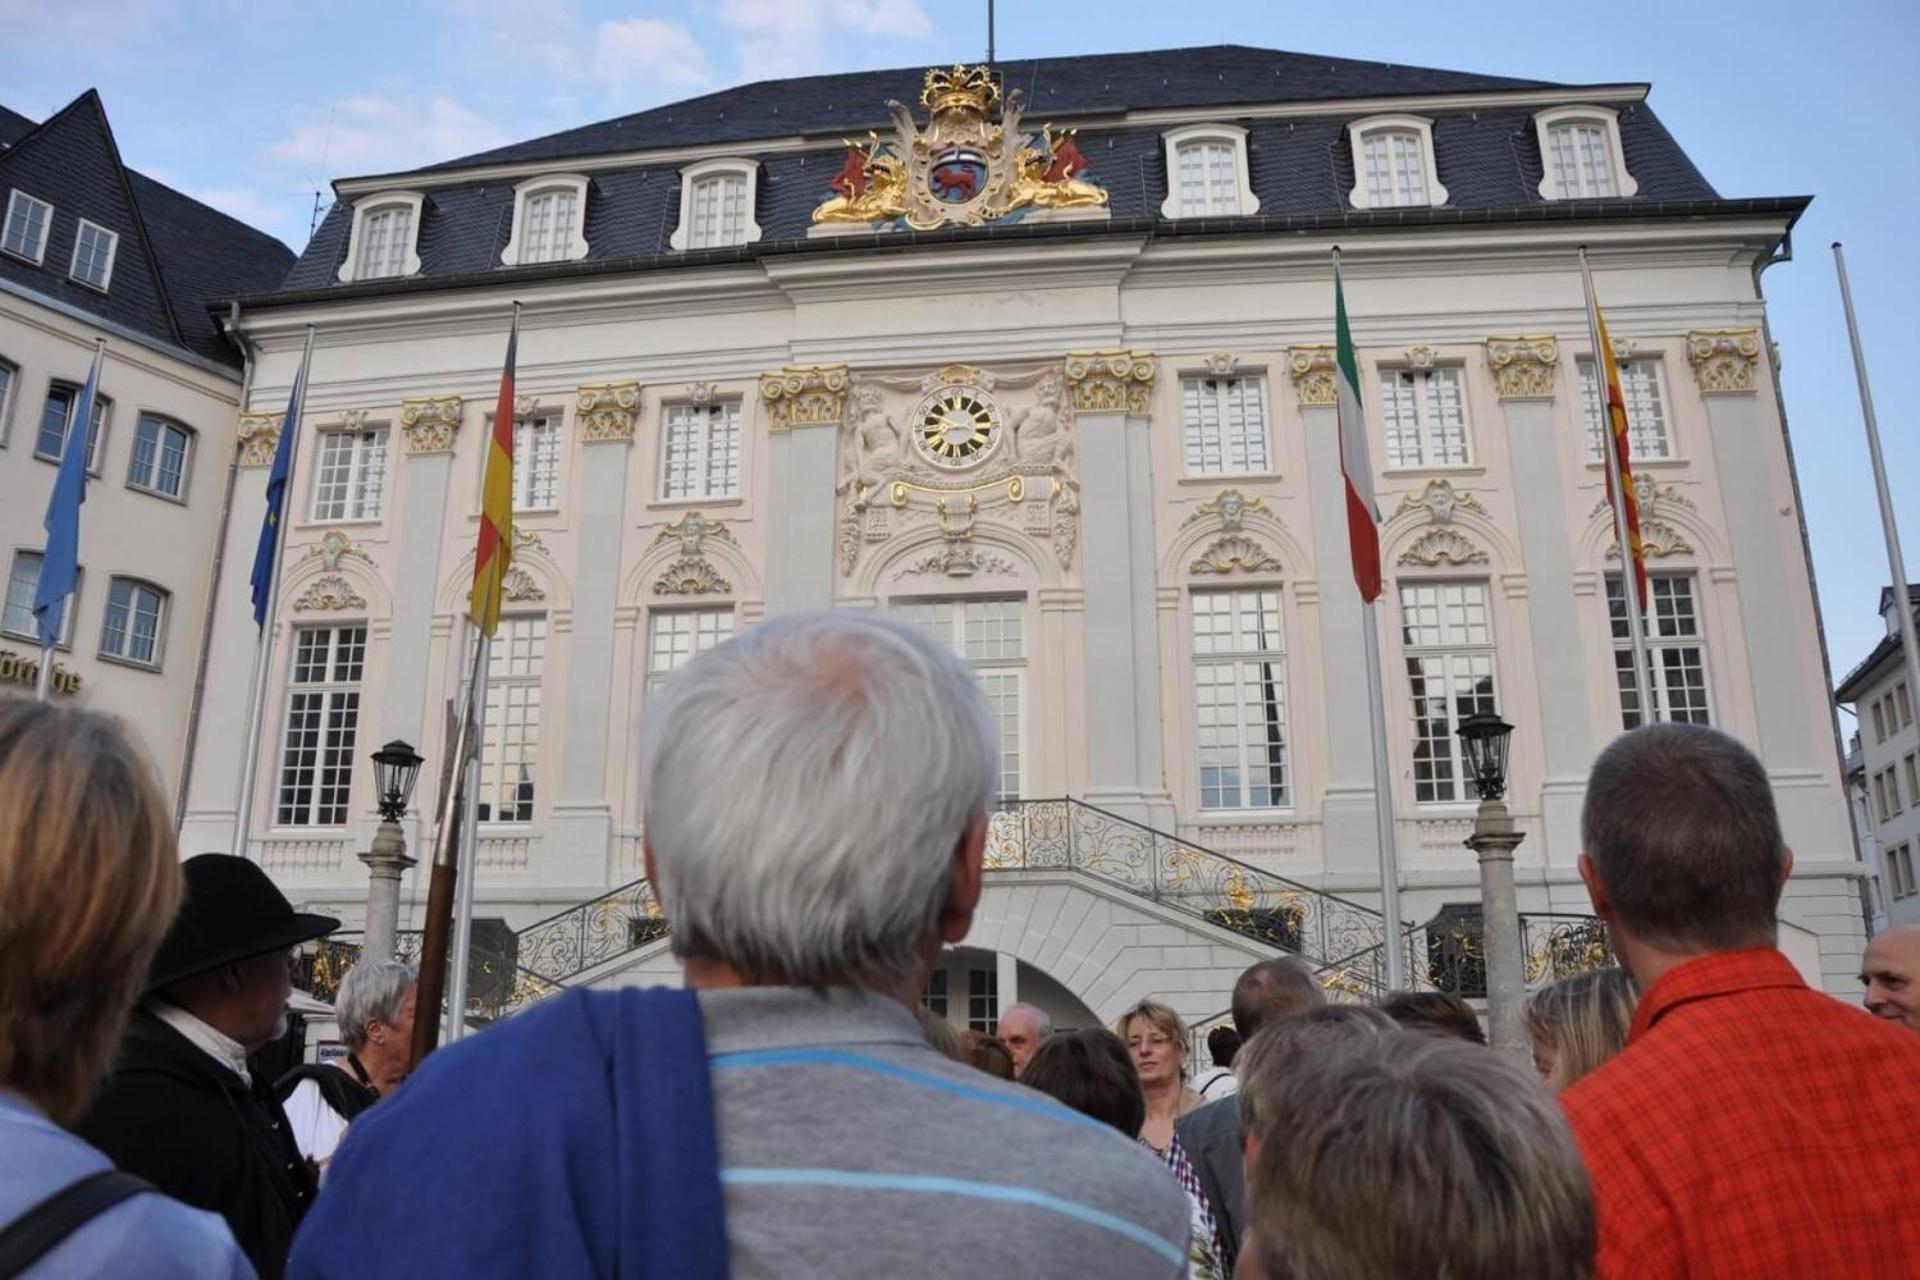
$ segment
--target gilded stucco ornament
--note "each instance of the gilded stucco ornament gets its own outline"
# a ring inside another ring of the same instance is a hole
[[[635,432],[641,395],[640,384],[636,381],[582,385],[576,388],[576,407],[581,439],[586,443],[630,441]]]
[[[1238,367],[1238,357],[1231,353],[1220,352],[1207,355],[1204,359],[1204,365],[1211,376],[1218,378],[1230,378],[1236,374]]]
[[[1016,567],[1005,558],[981,551],[969,541],[961,540],[950,543],[900,569],[897,576],[904,577],[937,574],[960,579],[980,574],[1012,576],[1017,572]]]
[[[328,574],[315,579],[288,607],[294,612],[321,611],[341,611],[363,609],[367,606],[366,600],[355,591],[351,583],[343,576]]]
[[[763,374],[760,381],[760,396],[767,409],[770,432],[785,432],[796,426],[839,425],[845,415],[846,393],[849,381],[847,368],[844,364],[819,366],[789,367]]]
[[[303,563],[317,559],[321,561],[323,570],[329,573],[337,572],[343,561],[356,561],[370,565],[374,564],[371,557],[354,545],[348,535],[339,530],[328,530],[318,544],[308,549],[302,559]]]
[[[1303,407],[1338,406],[1335,348],[1329,345],[1289,347],[1288,363],[1297,401]]]
[[[1554,398],[1556,373],[1560,355],[1557,340],[1550,335],[1525,335],[1512,337],[1488,337],[1485,344],[1488,362],[1494,377],[1498,397],[1503,400],[1518,399],[1550,399]]]
[[[1156,369],[1151,354],[1128,350],[1069,352],[1065,358],[1064,372],[1074,410],[1080,412],[1145,414],[1148,410]]]
[[[1229,534],[1213,542],[1200,556],[1189,565],[1189,571],[1195,574],[1226,574],[1237,570],[1250,573],[1275,572],[1281,569],[1280,563],[1262,546],[1244,534]]]
[[[1225,488],[1213,499],[1199,503],[1194,511],[1183,523],[1182,527],[1210,518],[1218,518],[1224,531],[1239,532],[1247,514],[1255,512],[1271,516],[1271,512],[1263,498],[1257,497],[1249,498],[1238,488]]]
[[[1450,482],[1442,477],[1429,480],[1420,492],[1406,494],[1390,518],[1412,511],[1425,510],[1429,523],[1442,524],[1450,522],[1457,510],[1465,510],[1485,514],[1485,508],[1470,491],[1456,490]]]
[[[735,545],[735,540],[724,521],[714,520],[696,510],[686,512],[679,520],[664,527],[656,537],[653,545],[677,540],[682,556],[696,556],[702,554],[707,538]]]
[[[655,593],[663,595],[710,594],[731,592],[731,585],[704,557],[688,556],[676,560],[666,567],[654,584]]]
[[[1757,329],[1716,331],[1690,331],[1687,336],[1687,356],[1704,395],[1752,393],[1755,389],[1754,377],[1760,354],[1760,344]]]
[[[247,469],[270,467],[278,445],[283,413],[249,413],[240,416],[237,429],[237,438],[240,443],[238,466]]]
[[[1431,370],[1434,366],[1436,354],[1432,346],[1418,345],[1407,349],[1404,354],[1407,365],[1413,370]]]
[[[1439,525],[1430,529],[1413,542],[1400,556],[1396,562],[1401,566],[1435,567],[1443,565],[1458,566],[1489,563],[1490,558],[1487,552],[1473,544],[1462,532],[1450,526]]]
[[[1695,549],[1678,529],[1667,522],[1655,519],[1642,520],[1641,533],[1643,552],[1649,558],[1664,558],[1695,553]],[[1620,558],[1617,540],[1610,544],[1606,552],[1606,558],[1610,561],[1616,561]]]
[[[409,457],[453,452],[461,421],[463,400],[458,396],[406,398],[401,401],[401,424]]]

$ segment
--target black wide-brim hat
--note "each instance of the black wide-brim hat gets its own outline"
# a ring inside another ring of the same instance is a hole
[[[332,917],[298,912],[259,866],[242,857],[205,853],[184,862],[185,892],[183,904],[150,969],[146,990],[154,991],[225,965],[282,949],[326,935],[338,929],[340,921]]]

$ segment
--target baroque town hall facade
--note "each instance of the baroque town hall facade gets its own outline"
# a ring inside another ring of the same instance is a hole
[[[1017,993],[1081,1024],[1154,992],[1199,1019],[1222,1010],[1233,973],[1276,940],[1360,984],[1378,937],[1374,794],[1358,600],[1348,567],[1334,422],[1330,248],[1341,246],[1382,507],[1391,789],[1407,920],[1467,920],[1478,893],[1457,719],[1494,708],[1516,725],[1511,770],[1522,908],[1538,927],[1588,909],[1575,869],[1583,778],[1598,748],[1644,713],[1621,683],[1627,660],[1575,251],[1586,245],[1623,366],[1652,572],[1656,715],[1717,724],[1756,748],[1770,771],[1796,858],[1782,945],[1827,990],[1849,987],[1862,937],[1857,881],[1790,456],[1759,283],[1807,201],[1719,196],[1649,109],[1646,85],[1562,85],[1227,47],[756,83],[417,171],[338,181],[339,200],[279,290],[240,299],[230,325],[254,356],[236,511],[255,511],[308,325],[317,333],[283,581],[250,847],[293,896],[357,918],[375,812],[369,751],[400,737],[430,760],[406,831],[421,849],[462,670],[482,457],[512,302],[520,301],[515,550],[489,688],[476,879],[482,934],[526,983],[655,981],[673,970],[641,870],[636,738],[652,692],[689,656],[771,615],[807,608],[884,608],[947,638],[977,671],[1001,726],[1002,791],[985,910],[928,996],[957,1023],[984,1023]],[[230,525],[184,835],[189,850],[228,845],[254,637],[245,574],[256,526]],[[425,868],[410,873],[404,926],[418,924]]]

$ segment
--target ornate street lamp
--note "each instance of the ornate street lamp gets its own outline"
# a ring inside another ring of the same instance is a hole
[[[1484,954],[1490,1039],[1495,1048],[1523,1052],[1528,1044],[1522,1017],[1524,994],[1523,955],[1513,871],[1513,851],[1523,839],[1504,803],[1509,743],[1513,728],[1496,714],[1481,712],[1463,717],[1457,728],[1467,769],[1480,800],[1472,834],[1464,843],[1477,855],[1481,882]]]
[[[375,771],[379,811],[384,822],[395,823],[402,821],[423,761],[410,744],[402,740],[393,740],[372,754]]]
[[[406,853],[404,833],[401,826],[423,761],[410,744],[396,739],[372,754],[381,822],[369,850],[356,855],[371,869],[362,956],[373,959],[392,958],[397,936],[401,877],[416,861]]]

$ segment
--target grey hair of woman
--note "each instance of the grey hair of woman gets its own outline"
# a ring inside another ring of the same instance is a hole
[[[376,1020],[391,1026],[399,1020],[405,997],[419,980],[414,966],[395,960],[361,960],[345,975],[336,993],[334,1007],[342,1040],[351,1052],[358,1052],[367,1042],[369,1024]]]

